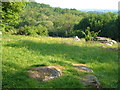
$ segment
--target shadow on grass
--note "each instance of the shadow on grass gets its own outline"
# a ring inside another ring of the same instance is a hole
[[[24,47],[31,51],[34,51],[36,54],[36,52],[44,56],[52,56],[64,58],[69,61],[70,60],[77,63],[85,63],[83,64],[90,62],[97,61],[101,63],[104,62],[109,59],[111,55],[111,53],[107,53],[107,55],[105,50],[104,52],[101,48],[95,47],[86,47],[88,46],[84,47],[86,46],[83,47],[72,45],[61,44],[53,43],[52,44],[46,43],[37,42],[28,40],[25,40],[21,41],[17,43],[9,44],[5,45],[5,46],[16,47],[20,48]],[[58,62],[57,60],[56,64]],[[60,60],[59,64],[61,62]],[[106,57],[105,55],[106,53]],[[52,63],[54,63],[53,61]],[[106,58],[107,56],[107,59]],[[50,61],[51,63],[51,60]]]
[[[2,86],[3,90],[5,88],[80,88],[84,87],[77,78],[76,78],[72,75],[64,75],[53,80],[52,80],[45,82],[39,82],[36,80],[32,78],[28,77],[28,73],[27,70],[31,67],[27,68],[23,68],[19,66],[17,69],[17,71],[9,71],[7,72],[3,70],[2,73],[3,73]],[[14,67],[18,66],[14,63],[12,63]]]
[[[67,63],[70,61],[70,62],[81,63],[85,63],[83,64],[90,63],[94,63],[95,61],[99,63],[109,62],[109,61],[113,59],[110,59],[115,57],[112,57],[113,52],[108,53],[108,51],[103,52],[103,50],[97,47],[84,47],[69,45],[63,44],[51,43],[53,44],[37,42],[33,41],[26,40],[22,40],[19,42],[8,44],[5,45],[5,46],[21,48],[23,47],[29,50],[29,51],[33,51],[33,52],[41,55],[45,57],[47,56],[51,56],[60,58],[60,60],[51,60],[53,59],[47,60],[50,63],[55,64],[53,63],[65,66],[66,65],[70,67],[72,66],[71,63]],[[67,75],[61,77],[55,80],[48,82],[38,83],[36,80],[29,78],[27,72],[26,74],[26,69],[24,69],[21,67],[17,67],[17,71],[13,72],[5,72],[3,69],[3,71],[5,78],[3,78],[3,88],[18,88],[22,87],[26,88],[30,87],[31,88],[40,87],[59,88],[61,87],[66,88],[70,87],[77,88],[76,86],[78,85],[78,87],[83,87],[80,84],[79,80],[72,75],[67,76]],[[70,69],[67,71],[72,73],[76,72],[77,73],[76,71]],[[39,66],[43,66],[45,65],[41,65],[37,64],[39,65],[33,65],[30,67]],[[15,66],[14,69],[17,65],[14,63],[13,63],[11,64]],[[101,66],[100,68],[96,68],[96,71],[100,70]]]
[[[3,79],[2,77],[2,88],[27,88],[29,86],[30,88],[33,84],[34,86],[34,81],[29,79],[27,73],[26,74],[26,69],[24,69],[20,66],[12,62],[13,63],[7,62],[4,64],[2,64],[8,66],[6,67],[2,66],[5,68],[2,70]],[[6,68],[8,68],[10,69],[6,71]]]

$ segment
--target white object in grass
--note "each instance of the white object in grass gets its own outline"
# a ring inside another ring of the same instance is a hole
[[[75,35],[74,40],[75,41],[80,41],[80,40],[77,35],[76,37]]]

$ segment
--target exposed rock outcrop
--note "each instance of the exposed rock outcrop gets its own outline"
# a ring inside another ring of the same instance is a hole
[[[106,43],[106,44],[111,46],[113,44],[118,43],[116,41],[105,37],[97,37],[93,38],[93,41],[97,41],[102,43]]]
[[[88,75],[80,75],[80,82],[86,86],[86,87],[91,88],[102,88],[96,76],[91,74],[86,74]],[[78,69],[80,72],[84,72],[93,73],[93,70],[88,67],[84,64],[73,64],[74,68],[75,66],[77,70]]]
[[[80,76],[80,80],[82,84],[83,83],[86,87],[95,88],[101,88],[101,86],[96,76],[94,75],[86,75],[84,76]]]
[[[40,66],[42,67],[38,67],[30,68],[32,69],[28,70],[29,74],[29,77],[31,77],[38,80],[39,81],[46,81],[54,79],[62,75],[61,70],[59,67],[55,66]]]

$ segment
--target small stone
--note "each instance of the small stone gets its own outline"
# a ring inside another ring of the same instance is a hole
[[[118,43],[114,40],[112,40],[110,41],[114,44]]]
[[[107,44],[106,45],[111,46],[113,45],[109,43],[105,43]]]
[[[79,41],[81,40],[77,37],[79,36],[76,36],[72,39],[75,41]]]
[[[79,71],[84,72],[93,72],[93,70],[88,67],[84,64],[73,64],[73,66],[77,68]]]

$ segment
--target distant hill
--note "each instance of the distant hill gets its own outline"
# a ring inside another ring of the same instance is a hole
[[[107,9],[109,10],[105,9],[106,10],[102,9],[80,9],[80,11],[91,13],[104,13],[109,12],[113,12],[117,13],[119,11],[117,10],[111,10]]]
[[[81,37],[81,38],[85,36],[81,33],[81,31],[85,31],[89,26],[90,30],[91,31],[93,31],[98,32],[100,29],[101,31],[99,35],[100,36],[107,37],[111,38],[115,40],[118,40],[118,36],[117,38],[118,32],[117,23],[118,17],[118,13],[112,13],[114,12],[112,10],[94,10],[96,9],[89,10],[91,9],[83,10],[71,9],[66,8],[52,7],[50,5],[41,3],[31,2],[30,3],[26,3],[26,6],[23,11],[19,13],[20,19],[19,24],[15,25],[14,28],[16,28],[16,34],[25,35],[29,35],[34,36],[38,35],[43,36],[64,37],[71,37],[76,36]],[[103,13],[105,12],[109,12],[107,13]],[[110,12],[108,11],[112,11],[113,12]]]

